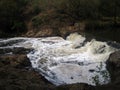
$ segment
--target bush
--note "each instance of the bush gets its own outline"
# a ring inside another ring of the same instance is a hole
[[[62,13],[65,13],[71,17],[77,20],[85,19],[98,17],[99,14],[97,14],[98,9],[100,2],[99,4],[99,0],[64,0],[60,5],[58,8],[58,11]]]
[[[110,22],[106,21],[108,22],[105,21],[95,20],[91,21],[86,21],[86,30],[91,30],[89,29],[94,30],[104,29],[102,30],[109,28],[111,28],[114,24],[115,23],[108,21]]]
[[[7,32],[17,32],[22,29],[22,30],[25,29],[23,12],[24,9],[26,4],[27,4],[28,1],[26,0],[0,0],[0,27],[2,31]]]
[[[38,16],[34,17],[32,19],[32,26],[35,28],[41,27],[40,26],[43,22],[42,23],[42,18]]]

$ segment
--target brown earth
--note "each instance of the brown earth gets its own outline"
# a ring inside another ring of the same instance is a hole
[[[85,29],[85,23],[83,22],[79,23],[75,23],[74,25],[63,26],[65,27],[54,28],[49,26],[46,26],[35,29],[31,26],[29,26],[29,31],[28,29],[27,33],[26,33],[21,36],[26,37],[41,37],[56,36],[60,36],[64,38],[71,33],[77,32],[78,33],[83,33],[83,32]]]

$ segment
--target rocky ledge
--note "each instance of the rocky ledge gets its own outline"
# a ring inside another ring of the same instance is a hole
[[[111,85],[112,89],[109,90],[120,90],[120,50],[118,51],[117,51],[111,54],[107,62],[107,67],[110,73],[111,77]]]
[[[6,48],[0,49],[0,90],[89,90],[90,86],[89,86],[85,84],[78,84],[70,85],[60,86],[58,87],[54,85],[49,82],[41,75],[33,69],[32,70],[31,64],[29,60],[26,55],[26,53],[27,53],[32,49],[27,49],[19,47],[19,48],[8,49]],[[10,53],[11,51],[12,53],[12,54]]]
[[[47,80],[33,69],[32,70],[31,64],[25,53],[25,52],[20,53],[20,48],[15,50],[17,51],[16,52],[12,54],[0,55],[0,90],[120,90],[120,57],[120,51],[118,51],[110,55],[110,57],[107,61],[107,67],[111,75],[112,80],[110,81],[112,82],[107,85],[97,86],[96,87],[90,86],[86,84],[74,84],[70,85],[56,86],[47,81]],[[23,51],[22,49],[24,48],[21,48],[22,52]],[[2,50],[0,50],[1,52],[2,54]],[[26,51],[25,48],[24,51]],[[28,49],[27,51],[29,51]],[[3,51],[4,53],[4,50]]]

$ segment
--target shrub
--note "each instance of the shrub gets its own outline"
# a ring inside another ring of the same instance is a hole
[[[42,18],[37,16],[35,17],[33,17],[32,20],[32,24],[34,28],[36,28],[40,27],[40,26],[42,23]]]
[[[65,13],[71,17],[77,20],[92,18],[98,17],[97,11],[99,10],[97,10],[99,6],[99,0],[64,0],[60,5],[58,8],[59,12],[64,13]]]
[[[22,29],[23,29],[24,26],[24,30],[25,29],[23,13],[23,8],[24,10],[26,3],[27,5],[28,0],[0,0],[0,25],[1,23],[0,28],[3,30],[1,31],[8,32],[16,32],[17,30],[17,32]]]

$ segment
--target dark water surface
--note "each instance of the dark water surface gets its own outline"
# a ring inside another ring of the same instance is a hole
[[[107,30],[93,30],[87,31],[87,34],[89,34],[98,39],[101,39],[109,41],[117,41],[115,42],[120,43],[120,29],[111,29]]]

